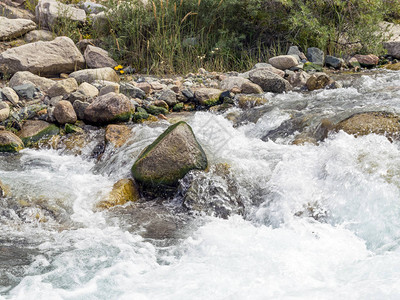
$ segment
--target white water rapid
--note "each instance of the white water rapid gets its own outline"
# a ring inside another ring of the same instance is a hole
[[[177,195],[174,199],[149,201],[100,212],[92,209],[108,192],[117,180],[130,176],[130,168],[141,150],[168,127],[167,121],[150,125],[134,125],[132,138],[119,150],[107,150],[98,162],[87,155],[75,156],[61,150],[25,149],[17,155],[0,155],[0,180],[12,190],[12,197],[0,199],[0,299],[290,299],[400,299],[400,142],[372,134],[356,138],[343,132],[332,133],[319,144],[292,145],[296,130],[279,129],[282,123],[299,114],[317,122],[320,118],[340,116],[356,112],[381,110],[400,113],[400,74],[395,72],[345,78],[344,88],[307,93],[267,94],[268,103],[250,114],[260,114],[255,123],[238,108],[218,115],[208,112],[198,112],[186,118],[206,152],[211,166],[209,173],[192,175],[203,188],[198,189],[194,197],[223,206],[230,201],[226,208],[230,216],[226,219],[215,217],[210,211],[191,213],[183,209],[181,197]],[[229,171],[228,179],[216,169],[223,164]],[[234,207],[235,202],[241,203],[240,208]],[[235,122],[228,116],[237,116]]]

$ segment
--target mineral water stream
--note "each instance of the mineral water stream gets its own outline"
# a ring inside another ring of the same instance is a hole
[[[218,218],[209,212],[191,213],[181,209],[182,204],[179,196],[168,200],[159,199],[100,212],[92,208],[110,191],[116,180],[129,177],[131,165],[142,149],[153,141],[169,125],[165,122],[135,126],[130,140],[121,149],[107,149],[99,162],[87,155],[75,156],[65,151],[25,149],[17,155],[0,155],[0,178],[12,191],[12,197],[0,199],[0,299],[355,299],[400,299],[400,143],[375,134],[356,138],[343,132],[332,133],[320,144],[291,145],[297,130],[278,130],[282,124],[298,113],[315,120],[363,111],[383,110],[400,113],[400,74],[393,72],[346,78],[343,88],[303,94],[294,92],[279,95],[267,94],[268,104],[252,111],[251,115],[260,114],[255,123],[245,119],[235,123],[227,119],[227,115],[244,115],[240,109],[233,109],[223,114],[198,112],[186,118],[207,153],[211,168],[205,176],[209,184],[198,190],[197,197],[223,205],[233,197],[240,198],[242,206],[238,213],[234,208],[228,218]],[[222,164],[230,170],[230,180],[219,175],[215,167]],[[274,131],[274,138],[267,138]]]

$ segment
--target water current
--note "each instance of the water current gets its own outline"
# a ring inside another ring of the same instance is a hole
[[[132,126],[132,136],[124,146],[118,149],[107,148],[102,157],[96,160],[90,155],[97,142],[94,134],[78,156],[64,149],[24,149],[17,155],[0,155],[0,180],[11,189],[11,196],[0,200],[0,299],[340,299],[400,299],[400,143],[375,134],[357,137],[341,132],[333,132],[317,144],[293,145],[293,140],[301,129],[288,121],[298,118],[307,119],[306,130],[313,131],[324,117],[335,121],[360,111],[386,111],[400,113],[400,74],[395,72],[376,73],[341,77],[343,88],[306,93],[266,94],[269,103],[261,107],[245,111],[235,108],[223,113],[197,112],[183,117],[192,127],[197,138],[207,153],[211,170],[207,173],[192,173],[182,180],[180,191],[174,198],[135,202],[105,211],[94,210],[94,205],[107,195],[116,181],[130,176],[130,168],[140,152],[168,127],[167,121]],[[191,181],[197,182],[197,188],[190,190],[191,198],[205,203],[204,211],[187,210],[181,203]]]

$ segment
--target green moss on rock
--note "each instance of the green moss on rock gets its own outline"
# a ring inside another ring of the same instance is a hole
[[[163,107],[153,106],[155,105],[148,105],[150,106],[146,107],[146,110],[148,113],[156,116],[160,114],[168,114],[168,110],[167,110]]]
[[[135,162],[131,169],[132,175],[144,188],[151,192],[156,193],[168,191],[177,186],[179,179],[183,178],[189,171],[194,169],[203,170],[207,168],[208,162],[204,151],[196,139],[191,128],[187,123],[182,121],[171,126],[163,133],[150,145],[143,151]]]

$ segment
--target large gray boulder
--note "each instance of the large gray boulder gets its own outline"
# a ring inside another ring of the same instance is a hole
[[[10,74],[13,74],[19,71],[28,71],[35,74],[48,75],[57,75],[61,73],[69,73],[84,66],[84,59],[82,55],[71,39],[67,37],[59,37],[49,42],[44,42],[40,41],[9,49],[0,54],[0,69]]]
[[[84,115],[84,119],[90,123],[99,124],[103,124],[115,122],[122,122],[127,121],[131,118],[131,114],[134,110],[134,107],[128,97],[122,94],[109,93],[102,96],[97,97],[85,110]]]
[[[70,74],[69,77],[75,78],[76,80],[79,84],[84,82],[91,83],[98,80],[101,81],[106,81],[117,82],[119,81],[119,77],[113,69],[109,67],[93,69],[88,69],[76,71]]]
[[[131,169],[133,178],[151,192],[161,192],[168,191],[169,188],[177,186],[179,179],[183,178],[190,170],[206,170],[208,163],[207,158],[204,151],[198,142],[190,126],[184,122],[179,122],[171,126],[140,154]]]
[[[388,54],[398,59],[400,58],[400,25],[398,24],[391,23],[387,22],[381,22],[379,25],[381,30],[378,34],[382,34],[385,40],[383,44],[384,48],[387,50]]]
[[[269,92],[280,93],[288,91],[292,88],[289,82],[281,77],[269,71],[269,69],[259,68],[261,69],[256,69],[250,72],[249,75],[250,80],[258,85],[262,88],[264,92]]]
[[[0,16],[0,40],[12,39],[21,36],[30,31],[35,29],[36,25],[33,21],[25,19],[9,19],[5,17]]]
[[[9,85],[11,87],[19,86],[28,82],[32,83],[36,86],[42,91],[46,93],[54,84],[54,81],[50,79],[38,76],[28,71],[22,71],[15,73],[10,80]]]
[[[92,68],[114,67],[118,65],[118,63],[110,57],[108,52],[106,50],[90,45],[88,45],[84,53],[84,57],[86,61],[87,67]]]
[[[83,9],[79,9],[72,6],[61,3],[55,0],[40,0],[35,8],[36,20],[40,25],[42,27],[52,28],[60,18],[67,18],[73,21],[81,22],[81,23],[85,22],[86,18],[86,13]]]

